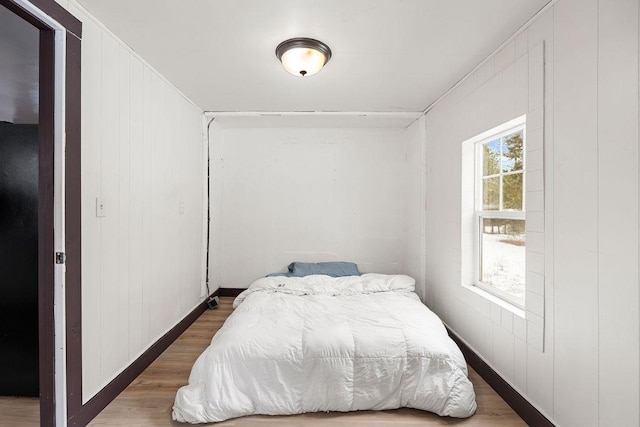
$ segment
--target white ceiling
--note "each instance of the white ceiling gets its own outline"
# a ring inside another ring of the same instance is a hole
[[[493,51],[549,1],[543,0],[190,0],[77,0],[89,11],[205,111],[422,111]],[[325,41],[333,51],[333,58],[319,74],[306,78],[294,77],[285,72],[274,54],[275,47],[282,41],[293,37],[310,37]]]
[[[4,7],[0,5],[0,121],[6,121],[18,124],[33,124],[38,123],[39,83],[39,30]]]

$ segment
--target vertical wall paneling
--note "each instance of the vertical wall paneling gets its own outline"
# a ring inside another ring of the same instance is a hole
[[[514,371],[513,384],[516,389],[524,393],[528,389],[527,384],[527,368],[528,364],[527,357],[528,348],[527,343],[516,335],[513,336],[515,337],[514,344]]]
[[[144,92],[143,65],[140,60],[134,57],[130,57],[130,132],[129,161],[129,255],[129,312],[128,318],[129,328],[129,354],[139,354],[143,349],[143,288],[144,284],[143,271],[143,261],[140,254],[144,254],[143,241],[143,223],[144,168],[138,166],[144,164],[145,152],[143,148],[144,140]],[[130,284],[139,284],[134,287]]]
[[[564,261],[555,265],[555,301],[556,317],[556,338],[555,365],[562,368],[555,371],[555,417],[560,425],[596,425],[598,418],[598,274],[597,240],[598,220],[597,81],[597,0],[564,0],[556,4],[554,34],[555,51],[554,98],[554,168],[554,185],[555,257]],[[577,349],[581,349],[579,358],[575,357]]]
[[[175,325],[200,302],[200,273],[202,253],[203,170],[202,147],[202,112],[77,4],[70,2],[69,10],[84,23],[82,68],[83,109],[82,192],[83,262],[83,398],[85,402],[124,369],[161,336]],[[96,214],[96,198],[104,201],[105,211],[100,217]]]
[[[81,157],[82,165],[81,172],[83,197],[89,197],[82,202],[82,330],[100,331],[102,323],[101,312],[100,277],[100,259],[101,225],[99,221],[93,219],[96,215],[95,197],[101,196],[102,191],[101,168],[101,139],[100,135],[101,109],[101,44],[102,35],[98,27],[87,22],[72,9],[72,13],[85,22],[83,26],[82,57],[82,123],[81,138],[82,142]],[[83,369],[83,383],[96,388],[101,381],[101,355],[100,338],[98,334],[83,334],[82,341],[83,360],[93,360],[92,370]],[[91,168],[83,166],[92,164]],[[91,221],[84,220],[92,217]]]
[[[101,350],[101,377],[104,378],[118,369],[118,327],[112,327],[118,323],[118,309],[119,266],[118,262],[119,226],[119,176],[121,172],[121,166],[119,162],[119,93],[118,81],[119,71],[119,44],[111,37],[103,34],[101,50],[101,113],[100,122],[101,152],[101,172],[102,192],[101,197],[106,207],[106,215],[97,219],[101,226],[100,265],[100,282]]]
[[[165,100],[161,78],[152,72],[150,76],[151,92],[151,143],[153,147],[149,153],[150,159],[150,218],[149,229],[163,232],[150,232],[150,282],[149,291],[145,296],[150,302],[147,316],[151,318],[151,313],[156,312],[160,319],[163,320],[169,307],[162,304],[165,291],[165,282],[161,279],[166,276],[166,266],[164,262],[156,266],[154,260],[163,253],[163,244],[165,240],[167,231],[163,223],[163,217],[166,201],[161,199],[160,192],[166,190],[165,176],[170,172],[163,167],[163,157],[166,146],[165,118],[162,114]],[[157,335],[161,327],[158,322],[149,324],[149,338]],[[159,310],[160,306],[164,309]]]
[[[118,252],[113,255],[118,257],[118,325],[117,332],[119,337],[118,344],[118,354],[117,365],[122,366],[127,362],[129,351],[129,306],[130,270],[129,266],[131,254],[130,247],[131,238],[129,229],[131,208],[130,185],[131,108],[130,101],[130,89],[131,85],[130,68],[130,53],[123,47],[119,47],[119,68],[118,72],[119,94],[119,156],[118,162],[120,166],[118,187],[119,197]]]
[[[527,224],[528,232],[543,232],[544,276],[530,270],[527,279],[527,288],[532,292],[544,296],[544,354],[531,346],[527,346],[521,362],[526,368],[524,375],[516,376],[516,381],[526,379],[527,383],[525,390],[532,401],[550,415],[554,413],[554,318],[553,301],[554,268],[553,245],[554,232],[552,211],[554,213],[553,198],[554,191],[553,158],[553,103],[554,43],[553,39],[554,9],[552,8],[539,18],[526,30],[529,46],[536,46],[544,42],[544,113],[541,117],[536,108],[531,110],[528,117],[528,126],[534,128],[543,127],[544,158],[530,156],[527,161],[533,172],[543,162],[544,213],[527,213]]]
[[[176,142],[180,140],[178,129],[170,125],[173,119],[182,121],[181,112],[178,107],[180,99],[178,95],[167,90],[169,108],[167,112],[167,133],[168,137],[167,162],[170,167],[170,174],[167,174],[168,181],[167,186],[169,190],[169,202],[167,206],[167,223],[168,237],[165,248],[166,252],[162,257],[169,266],[168,273],[169,282],[173,284],[169,289],[168,295],[172,299],[167,302],[172,311],[172,318],[178,318],[182,308],[182,299],[183,295],[181,279],[184,250],[181,233],[183,224],[181,220],[184,214],[180,214],[180,204],[182,193],[181,188],[188,184],[184,182],[184,150]],[[199,148],[200,139],[196,141],[191,141],[191,143],[197,142]],[[172,269],[170,263],[175,264]]]
[[[544,222],[545,207],[544,202],[544,171],[543,166],[544,126],[544,41],[534,46],[529,45],[531,49],[528,53],[528,98],[526,134],[526,170],[525,174],[526,208],[527,219],[533,218],[539,222]],[[545,234],[544,230],[537,230],[529,228],[526,232],[527,249],[526,254],[526,273],[530,276],[526,282],[526,301],[527,343],[542,353],[544,346],[544,283],[545,273],[544,246]]]
[[[597,75],[598,117],[597,141],[598,159],[598,242],[599,384],[599,426],[640,425],[638,411],[639,381],[637,339],[639,330],[638,303],[638,233],[632,232],[638,225],[638,108],[638,0],[599,0],[598,5],[598,71]]]
[[[638,425],[639,378],[638,229],[638,119],[639,55],[638,2],[631,0],[559,0],[493,57],[493,64],[471,75],[427,113],[426,268],[427,300],[448,325],[546,416],[559,425]],[[464,249],[451,242],[460,241],[461,220],[449,214],[459,208],[460,177],[465,175],[458,166],[461,141],[493,126],[494,111],[481,111],[483,106],[490,110],[498,98],[502,121],[527,111],[527,188],[532,192],[544,187],[544,199],[536,198],[545,208],[527,213],[527,242],[538,255],[527,258],[527,318],[509,314],[475,294],[459,290],[460,268],[456,263]],[[536,46],[544,42],[544,75],[537,75],[534,65]],[[542,335],[533,326],[544,326],[544,350],[531,337]],[[545,92],[536,94],[533,82],[543,77]],[[502,77],[502,93],[496,97],[495,78],[499,72]],[[544,276],[532,268],[544,264]],[[545,147],[542,157],[536,146]]]
[[[153,309],[152,298],[152,280],[151,276],[152,272],[151,261],[152,263],[151,227],[147,226],[151,223],[151,209],[152,197],[143,197],[143,224],[148,225],[143,228],[143,251],[141,255],[143,269],[142,298],[143,302],[142,307],[143,323],[142,336],[143,342],[149,342],[151,338],[150,329],[149,318]],[[144,113],[143,132],[143,153],[145,159],[152,159],[155,148],[153,142],[153,119],[152,80],[152,72],[146,65],[143,69],[143,98]],[[152,163],[144,160],[142,164],[143,178],[143,189],[142,193],[146,196],[152,194]]]

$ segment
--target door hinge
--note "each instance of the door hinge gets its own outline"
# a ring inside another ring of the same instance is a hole
[[[65,264],[66,258],[66,256],[64,252],[56,252],[55,255],[55,263],[58,264]]]

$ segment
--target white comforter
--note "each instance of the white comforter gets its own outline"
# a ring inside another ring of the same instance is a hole
[[[318,275],[300,278],[270,277],[257,280],[234,301],[234,311],[193,366],[188,385],[178,390],[173,411],[173,420],[192,423],[215,422],[252,414],[278,415],[322,411],[380,410],[404,407],[416,408],[454,417],[468,417],[476,411],[474,389],[467,377],[466,363],[460,351],[447,334],[439,318],[422,304],[414,291],[414,279],[404,275],[365,274],[360,276],[334,278]]]

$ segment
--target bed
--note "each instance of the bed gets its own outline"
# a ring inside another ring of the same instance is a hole
[[[360,276],[333,277],[322,275],[299,277],[267,277],[259,279],[235,299],[233,312],[194,365],[187,385],[178,390],[173,409],[173,419],[180,422],[197,423],[216,422],[252,414],[281,415],[326,411],[382,410],[409,407],[453,417],[470,417],[476,410],[474,389],[467,376],[466,363],[459,349],[448,336],[440,319],[423,304],[414,292],[415,280],[407,275],[364,274]]]

